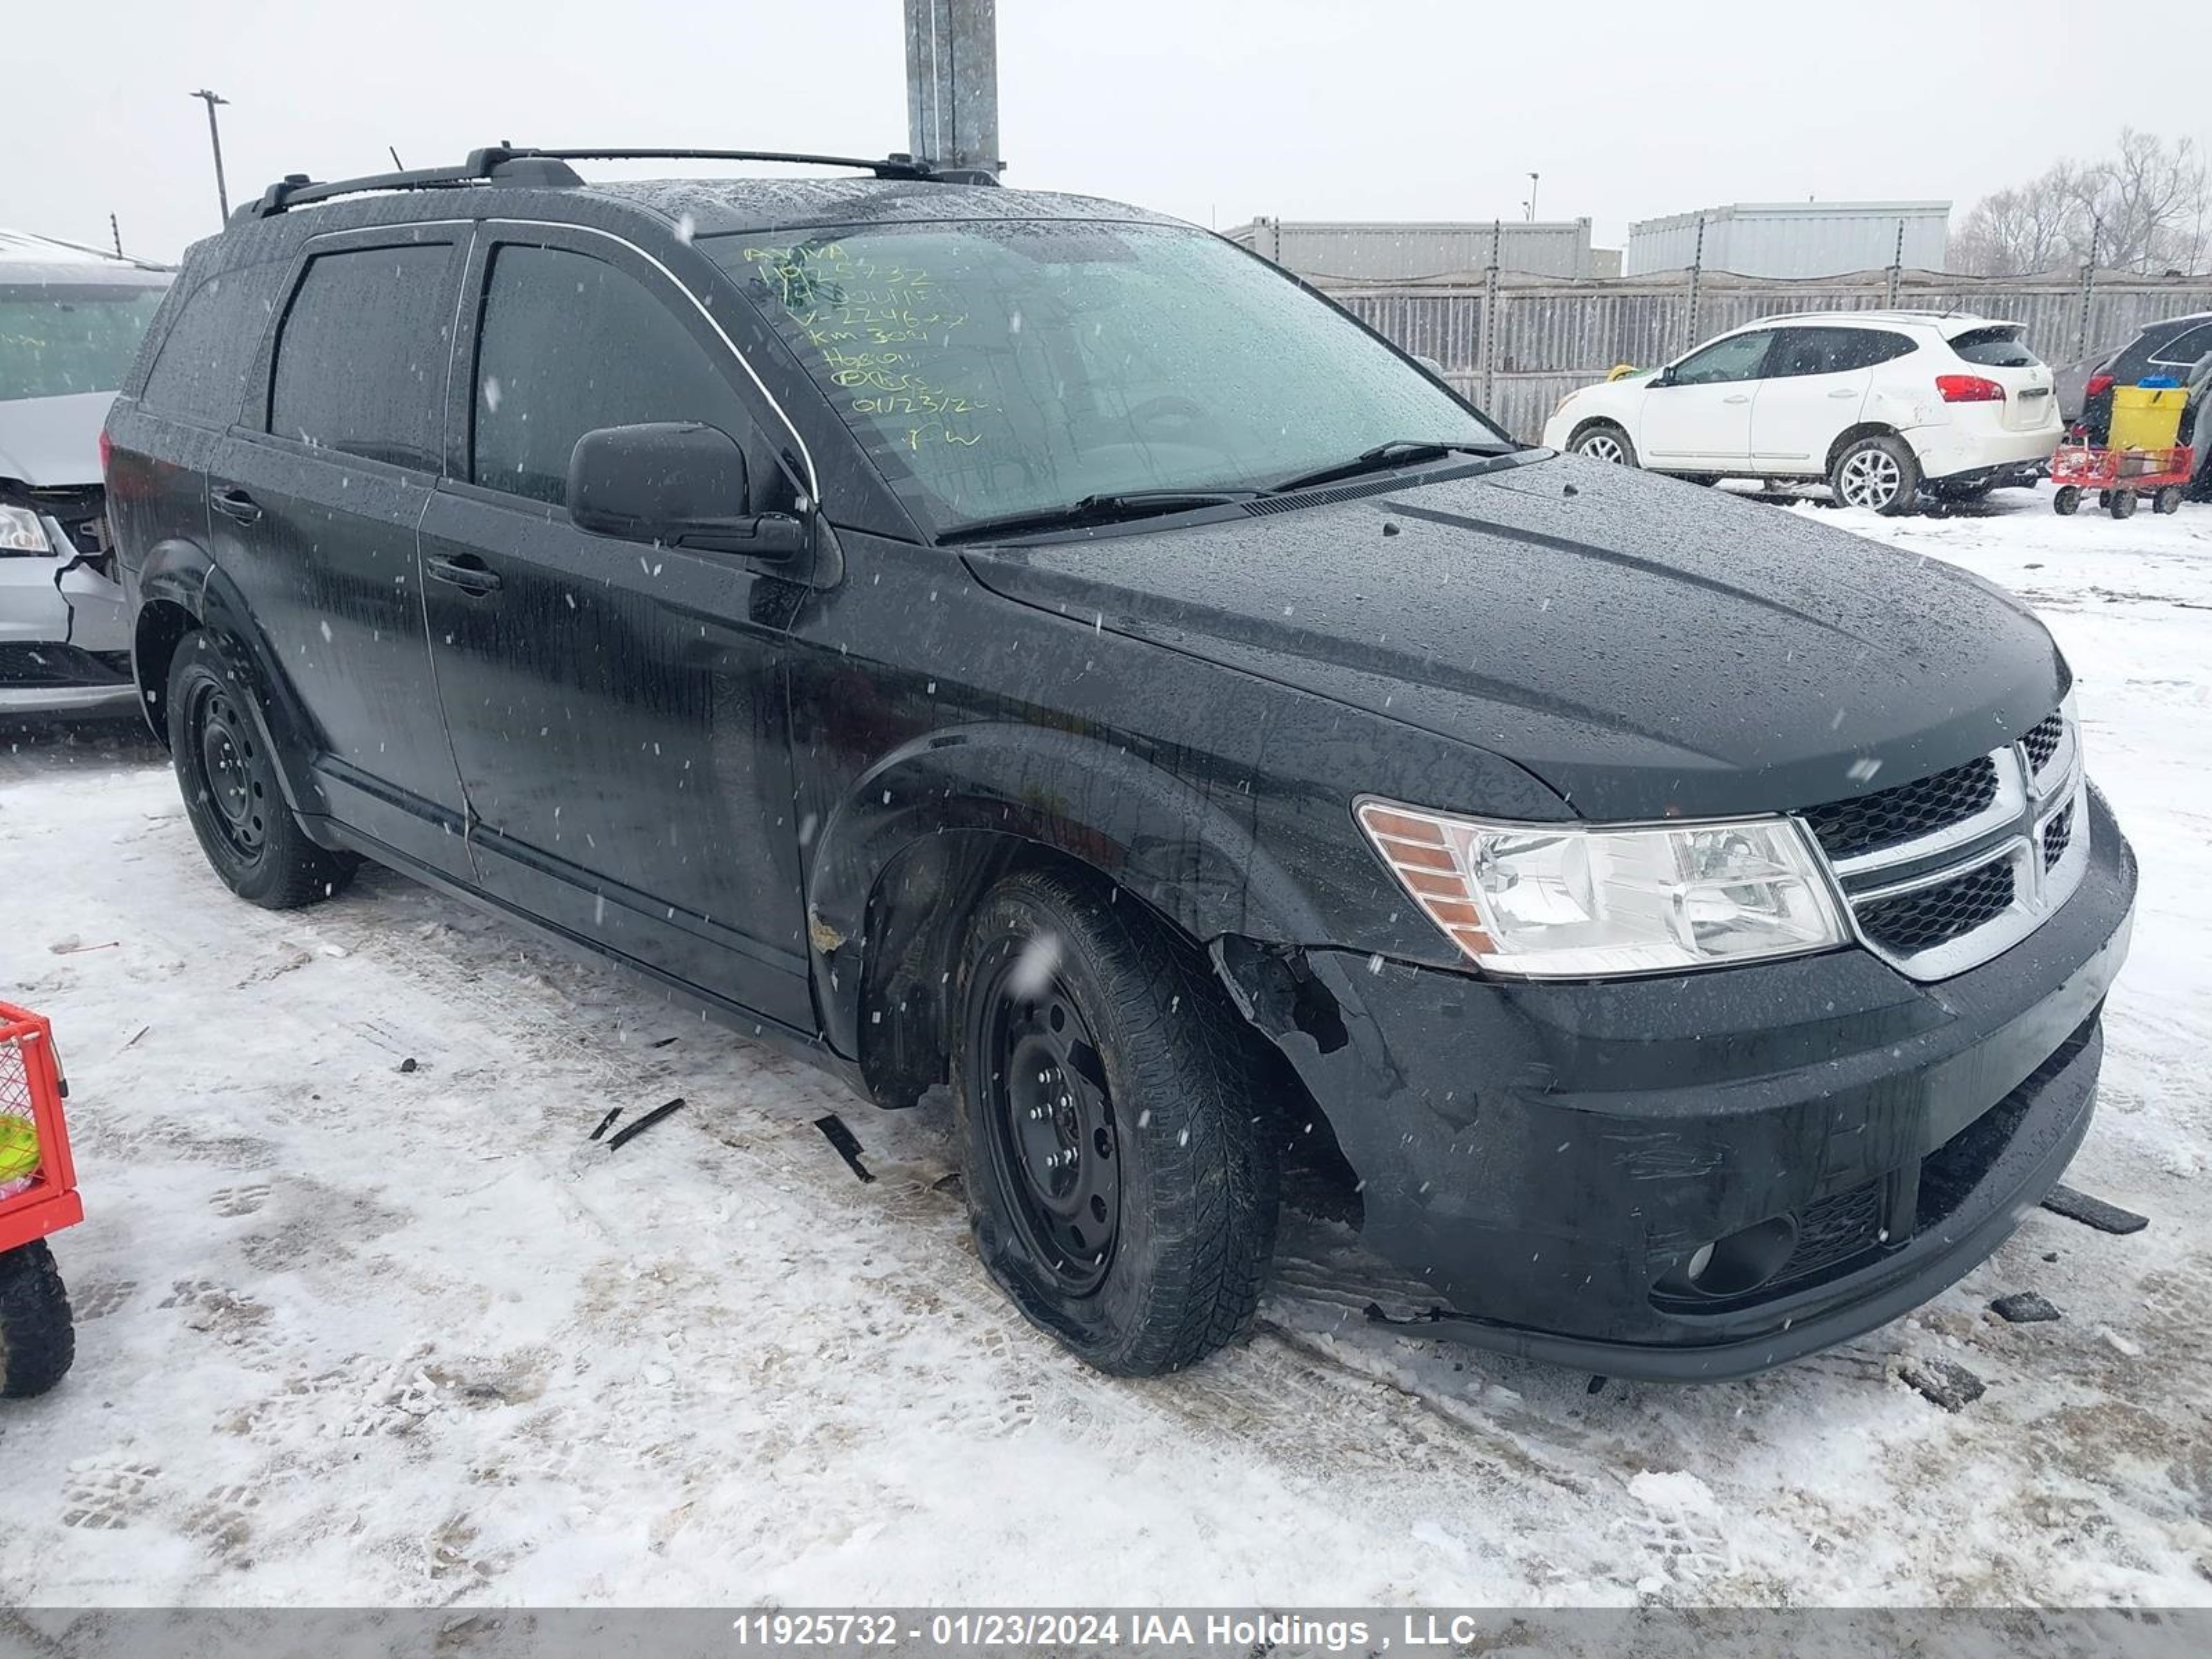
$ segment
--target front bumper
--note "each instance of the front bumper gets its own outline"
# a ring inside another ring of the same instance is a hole
[[[2090,865],[2075,895],[2021,944],[1972,971],[1933,984],[1909,981],[1862,950],[1687,975],[1593,984],[1510,982],[1321,951],[1305,954],[1304,1018],[1270,1019],[1261,965],[1224,963],[1233,990],[1299,1071],[1361,1180],[1364,1241],[1434,1291],[1437,1334],[1615,1376],[1686,1381],[1743,1376],[1845,1340],[1922,1304],[1984,1259],[2058,1179],[2088,1127],[2101,1048],[2100,1008],[2125,955],[2137,877],[2132,853],[2093,790]],[[1760,1285],[1731,1297],[1705,1296],[1680,1284],[1682,1266],[1701,1244],[1782,1217],[1790,1228],[1786,1263]]]
[[[129,703],[136,698],[129,666],[131,630],[126,599],[120,586],[70,548],[63,526],[50,519],[45,521],[49,537],[64,550],[54,555],[0,556],[0,713],[72,710]]]

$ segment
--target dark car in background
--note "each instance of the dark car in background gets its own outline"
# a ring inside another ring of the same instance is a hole
[[[0,231],[0,712],[76,708],[131,701],[129,620],[105,515],[98,441],[109,406],[168,287],[167,270],[17,233]]]
[[[895,159],[857,178],[586,185],[565,153],[491,149],[450,170],[271,191],[195,249],[111,417],[108,481],[132,605],[136,679],[210,863],[237,895],[270,908],[319,902],[368,856],[633,970],[894,1108],[949,1090],[980,1261],[1028,1316],[1103,1370],[1150,1374],[1195,1362],[1249,1325],[1269,1261],[1285,1149],[1336,1165],[1364,1242],[1428,1285],[1437,1333],[1614,1375],[1705,1379],[1766,1368],[1893,1318],[1980,1262],[2060,1176],[2092,1119],[2104,1000],[2125,953],[2136,870],[2086,765],[2065,659],[2024,605],[1972,575],[1756,504],[1515,443],[1384,340],[1277,268],[1206,232],[1126,205],[952,179]]]
[[[2102,445],[2109,435],[2114,386],[2136,385],[2148,377],[2164,376],[2185,385],[2191,368],[2212,352],[2212,313],[2201,313],[2162,319],[2144,326],[2134,338],[2092,363],[2083,383],[2078,418],[2091,442]]]

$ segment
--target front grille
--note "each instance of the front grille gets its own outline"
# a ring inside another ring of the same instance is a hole
[[[2075,806],[2069,803],[2049,821],[2043,830],[2041,855],[2044,867],[2047,872],[2057,865],[2071,843]]]
[[[1861,1254],[1881,1242],[1883,1221],[1882,1182],[1876,1182],[1814,1201],[1797,1215],[1797,1237],[1792,1253],[1767,1288],[1775,1288],[1809,1278]]]
[[[1847,800],[1832,802],[1811,809],[1804,815],[1830,859],[1847,859],[1908,842],[1959,823],[1987,808],[1996,798],[1998,782],[1995,763],[1986,755],[1923,779]]]
[[[1995,919],[2012,905],[2014,895],[2014,872],[2009,860],[1998,860],[1940,883],[1861,905],[1857,912],[1862,930],[1873,943],[1897,956],[1908,957],[1959,939]]]
[[[2064,729],[2063,714],[2054,713],[2030,731],[2021,741],[2033,771],[2039,774],[2045,769],[2062,741]]]

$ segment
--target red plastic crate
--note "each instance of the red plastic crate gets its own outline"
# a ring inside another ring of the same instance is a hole
[[[39,1161],[26,1186],[10,1197],[0,1198],[0,1252],[14,1249],[82,1220],[83,1211],[76,1189],[63,1108],[67,1089],[47,1020],[29,1012],[0,1001],[0,1115],[29,1122],[35,1131]]]

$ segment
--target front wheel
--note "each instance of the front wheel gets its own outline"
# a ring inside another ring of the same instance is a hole
[[[1277,1206],[1278,1152],[1256,1042],[1187,947],[1132,900],[1035,872],[1002,880],[977,908],[962,957],[956,1006],[963,1012],[954,1073],[971,1224],[984,1266],[1027,1317],[1102,1371],[1152,1376],[1191,1365],[1237,1337],[1251,1322],[1271,1251]]]
[[[2083,492],[2079,486],[2069,485],[2061,487],[2054,495],[2052,504],[2054,512],[2063,516],[2071,516],[2077,512],[2081,503]]]
[[[1640,465],[1633,444],[1623,428],[1607,422],[1597,422],[1585,428],[1573,436],[1569,445],[1570,452],[1601,463],[1634,467]]]
[[[2166,486],[2157,492],[2154,504],[2155,512],[2161,515],[2172,515],[2179,513],[2185,499],[2185,490],[2181,486]]]
[[[307,838],[283,795],[274,759],[251,710],[251,690],[208,635],[196,631],[180,644],[171,666],[167,705],[171,757],[189,817],[210,865],[235,895],[264,908],[283,910],[319,902],[349,883],[357,865],[352,856],[321,848]]]
[[[1891,434],[1865,436],[1850,444],[1837,456],[1829,479],[1837,499],[1846,506],[1862,507],[1891,517],[1908,512],[1917,501],[1922,480],[1917,457],[1904,441]]]
[[[2138,506],[2138,495],[2133,489],[2116,489],[2111,493],[2106,510],[2115,520],[2124,520],[2133,516]]]

